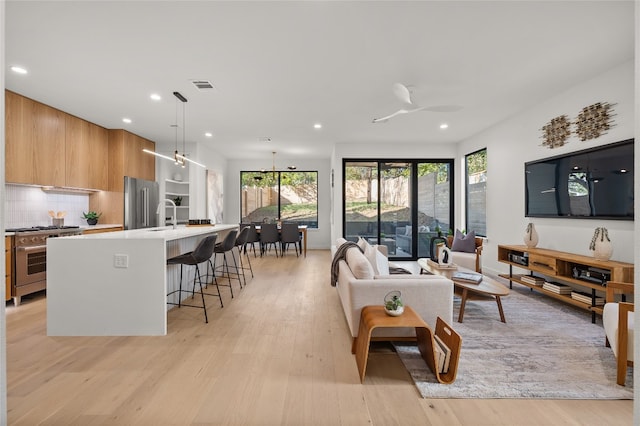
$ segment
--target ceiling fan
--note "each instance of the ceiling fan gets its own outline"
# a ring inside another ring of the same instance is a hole
[[[374,118],[372,122],[375,123],[385,122],[398,115],[411,113],[419,111],[444,112],[453,112],[461,110],[463,108],[458,105],[446,105],[424,106],[420,106],[414,103],[411,98],[411,93],[407,87],[400,83],[395,83],[393,86],[394,93],[402,103],[402,108],[392,114],[379,118]]]

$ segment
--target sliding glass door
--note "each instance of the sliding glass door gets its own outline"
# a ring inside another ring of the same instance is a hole
[[[357,241],[359,236],[371,241],[377,241],[379,232],[378,183],[378,162],[346,162],[344,173],[345,181],[344,192],[344,235],[347,240]]]
[[[430,257],[433,244],[439,242],[438,238],[446,237],[453,224],[453,183],[452,162],[421,162],[417,164],[418,174],[417,186],[418,190],[416,199],[418,213],[417,244],[417,257]]]
[[[386,245],[391,258],[408,260],[429,256],[433,239],[440,231],[445,237],[453,221],[453,187],[452,160],[344,160],[344,216],[343,229],[346,240],[357,241],[360,236],[373,244]]]

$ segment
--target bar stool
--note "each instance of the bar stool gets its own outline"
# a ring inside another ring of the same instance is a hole
[[[238,250],[240,262],[240,271],[241,269],[245,287],[246,285],[246,281],[245,270],[250,270],[252,279],[254,277],[251,264],[249,255],[246,252],[245,248],[248,243],[248,238],[250,234],[250,226],[246,225],[245,227],[241,225],[241,229],[235,241],[235,245]],[[242,258],[242,253],[244,249],[249,267],[244,267],[244,262]]]
[[[248,252],[248,247],[250,244],[252,249],[254,254],[254,258],[257,256],[255,248],[255,243],[260,244],[260,237],[257,232],[256,226],[255,222],[250,224],[243,224],[240,226],[246,226],[250,227],[248,234],[246,243],[244,249],[245,254],[249,253]]]
[[[223,264],[215,267],[216,257],[214,257],[214,268],[213,266],[214,275],[220,269],[224,278],[225,272],[229,282],[228,284],[219,284],[222,286],[228,286],[231,292],[231,296],[233,299],[233,291],[232,287],[231,274],[229,269],[229,265],[227,257],[227,253],[230,252],[234,262],[235,274],[239,282],[241,290],[242,288],[242,282],[240,279],[240,275],[239,271],[233,250],[238,232],[237,230],[231,230],[222,242],[215,245],[214,250],[215,255],[219,254],[223,254]]]
[[[217,288],[218,294],[204,293],[203,289],[202,278],[199,267],[200,264],[207,262],[207,273],[204,277],[208,277],[208,269],[211,264],[211,258],[214,252],[217,235],[214,234],[206,237],[198,243],[195,249],[191,252],[186,253],[167,259],[167,265],[180,265],[180,280],[179,289],[171,292],[166,296],[178,293],[178,303],[170,302],[166,304],[199,308],[204,309],[205,323],[208,323],[208,320],[204,295],[219,296],[221,307],[223,307],[223,303],[215,274],[213,274],[213,282]],[[197,277],[200,287],[200,292],[202,299],[202,306],[186,304],[182,302],[181,294],[189,290],[182,290],[183,265],[191,265],[196,267],[192,292],[192,300],[195,294],[196,279]],[[212,272],[214,270],[212,265]]]

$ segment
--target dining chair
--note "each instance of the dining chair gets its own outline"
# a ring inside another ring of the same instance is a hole
[[[261,257],[266,253],[268,247],[273,246],[275,250],[276,256],[278,258],[278,246],[280,239],[279,231],[276,223],[262,223],[260,233],[260,237]]]
[[[202,278],[199,267],[200,264],[207,262],[207,272],[210,264],[213,272],[215,270],[211,264],[211,258],[214,252],[217,235],[210,235],[203,239],[192,252],[186,253],[167,259],[167,265],[180,265],[180,280],[179,289],[171,292],[166,296],[178,293],[178,302],[167,302],[167,304],[180,306],[185,306],[204,309],[205,323],[208,323],[207,311],[204,296],[205,294],[219,297],[221,306],[223,308],[223,303],[218,283],[214,273],[213,275],[213,282],[217,289],[217,294],[204,293],[203,288]],[[189,291],[182,288],[183,269],[184,265],[190,265],[195,266],[195,272],[193,286],[191,293],[193,300],[195,293],[196,279],[198,280],[200,288],[200,292],[202,300],[202,306],[186,304],[182,302],[182,293]]]
[[[298,228],[298,224],[294,222],[286,222],[282,224],[281,231],[281,252],[283,256],[285,252],[288,248],[289,244],[293,244],[296,251],[296,255],[299,257],[300,252],[299,249],[301,238],[300,232]]]
[[[224,277],[226,273],[228,280],[228,284],[219,284],[230,288],[231,296],[233,299],[232,275],[235,275],[239,282],[240,287],[242,290],[242,282],[240,278],[240,274],[233,250],[234,249],[238,232],[236,229],[229,231],[222,242],[215,245],[214,252],[215,255],[214,260],[214,275],[219,269]],[[227,257],[227,253],[230,253],[234,263],[234,272],[231,272],[229,265],[229,261]],[[222,254],[223,258],[223,262],[222,265],[216,266],[216,258],[218,254]]]

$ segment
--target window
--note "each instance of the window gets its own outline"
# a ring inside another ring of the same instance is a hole
[[[432,242],[441,233],[446,235],[453,221],[453,177],[452,172],[453,160],[379,160],[344,160],[344,187],[343,236],[348,240],[357,241],[360,236],[373,244],[379,244],[387,246],[389,256],[396,259],[408,260],[430,256]]]
[[[476,235],[486,237],[486,190],[487,168],[487,152],[486,148],[465,156],[465,177],[466,215],[465,220],[467,232],[474,231]]]
[[[318,228],[318,211],[317,207],[318,191],[318,172],[289,171],[281,172],[242,171],[240,176],[241,182],[241,217],[243,223],[271,221],[292,221],[302,225],[306,225],[310,228]]]

